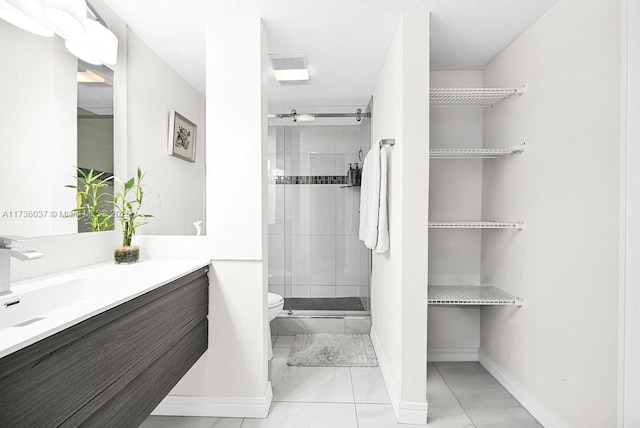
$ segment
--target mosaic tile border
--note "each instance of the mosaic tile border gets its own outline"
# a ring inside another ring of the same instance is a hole
[[[347,184],[347,176],[269,176],[269,184],[340,184],[342,185]]]

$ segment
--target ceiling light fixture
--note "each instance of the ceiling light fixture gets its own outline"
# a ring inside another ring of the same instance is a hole
[[[299,69],[277,70],[274,69],[273,72],[275,78],[279,81],[308,81],[310,77],[308,69]]]
[[[310,80],[310,75],[307,64],[306,54],[295,54],[291,55],[279,54],[269,54],[272,67],[273,75],[278,82],[302,82]]]
[[[48,37],[54,37],[54,32],[29,15],[29,14],[4,0],[0,0],[0,18],[17,27],[37,35]],[[44,3],[34,2],[29,5],[32,9],[41,8],[41,13],[44,14]]]
[[[72,40],[86,34],[87,12],[87,8],[85,0],[45,0],[45,11],[47,19],[51,22],[54,31],[66,40]]]

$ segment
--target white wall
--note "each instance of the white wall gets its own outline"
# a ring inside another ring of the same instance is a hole
[[[147,173],[143,182],[145,189],[145,210],[154,216],[136,233],[152,235],[195,235],[194,221],[204,220],[205,198],[205,136],[204,97],[192,87],[143,43],[137,35],[129,30],[128,35],[127,75],[128,83],[127,111],[130,118],[128,130],[128,177],[133,176],[138,165]],[[196,162],[192,163],[167,154],[169,117],[170,110],[175,110],[197,125]]]
[[[11,25],[4,21],[0,21],[0,115],[3,124],[0,128],[0,170],[4,178],[0,181],[0,235],[40,236],[73,233],[77,231],[77,221],[72,218],[64,219],[51,217],[62,211],[70,211],[77,205],[74,191],[63,186],[73,183],[77,165],[76,144],[76,80],[77,62],[76,57],[67,52],[60,38],[46,38],[32,34]],[[22,217],[21,211],[39,211],[44,217]]]
[[[435,159],[430,162],[429,181],[429,220],[481,220],[482,196],[482,161],[470,159]],[[481,266],[481,230],[434,229],[429,232],[429,285],[479,285]],[[480,343],[480,310],[476,308],[459,308],[431,306],[429,310],[428,331],[429,361],[477,360]],[[482,135],[482,108],[431,108],[430,113],[430,143],[433,148],[479,148],[483,146]],[[431,73],[431,88],[462,87],[482,87],[482,71],[441,71]]]
[[[623,45],[627,49],[622,51],[623,73],[622,87],[623,91],[622,143],[623,181],[621,208],[623,221],[621,225],[622,237],[622,272],[621,276],[622,290],[621,296],[623,300],[621,311],[623,326],[622,334],[621,359],[622,388],[619,403],[622,418],[619,426],[630,427],[640,426],[640,408],[637,404],[640,400],[640,319],[640,291],[637,286],[640,281],[640,266],[637,261],[640,257],[640,224],[636,219],[640,218],[640,195],[637,190],[640,185],[640,124],[636,119],[640,114],[640,6],[638,2],[623,0],[622,4],[623,10]]]
[[[616,425],[618,301],[618,276],[620,80],[620,10],[618,1],[578,0],[561,0],[484,70],[484,87],[527,85],[527,94],[485,111],[484,140],[503,148],[526,141],[527,149],[522,155],[489,165],[485,162],[483,174],[483,217],[526,220],[525,230],[517,233],[491,231],[483,232],[482,279],[525,299],[521,309],[488,308],[482,311],[481,354],[492,360],[557,416],[547,422],[578,427],[607,427]]]
[[[428,180],[423,179],[429,172],[429,14],[419,11],[402,15],[374,91],[372,139],[374,143],[383,138],[395,138],[397,144],[389,150],[388,168],[388,186],[390,249],[386,254],[374,254],[373,262],[371,306],[374,336],[384,366],[385,380],[391,393],[396,415],[400,421],[426,422],[427,274],[427,254]]]

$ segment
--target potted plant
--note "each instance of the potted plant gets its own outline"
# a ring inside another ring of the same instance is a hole
[[[143,220],[152,216],[148,214],[144,214],[140,212],[143,202],[144,192],[141,184],[144,174],[138,166],[136,175],[125,182],[116,176],[115,180],[122,191],[115,193],[113,202],[116,214],[122,227],[123,237],[123,241],[122,246],[114,248],[114,260],[116,264],[129,264],[137,262],[139,258],[139,247],[130,245],[137,228],[142,226],[148,223]]]
[[[77,207],[71,211],[75,212],[80,222],[80,231],[103,231],[113,229],[113,218],[112,213],[113,199],[111,193],[107,190],[113,178],[112,176],[107,176],[105,172],[96,173],[93,169],[89,170],[82,168],[77,168],[78,172],[77,181],[77,185],[67,185],[64,187],[75,189],[77,197]]]

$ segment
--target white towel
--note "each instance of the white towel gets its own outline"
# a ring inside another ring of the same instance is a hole
[[[370,149],[365,158],[363,165],[361,183],[360,216],[359,239],[363,241],[366,247],[371,249],[375,248],[377,243],[380,187],[380,147],[376,144]]]
[[[362,181],[360,207],[360,218],[359,237],[364,243],[367,248],[372,249],[379,253],[385,253],[389,247],[387,212],[387,160],[386,151],[376,144],[371,149],[365,158],[362,173]]]
[[[375,249],[375,253],[383,253],[389,250],[388,216],[387,205],[387,149],[383,146],[380,150],[380,188],[379,203],[378,226],[378,230],[377,243]]]

